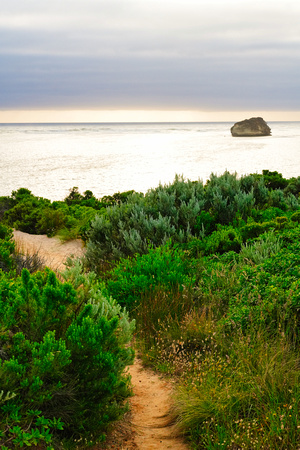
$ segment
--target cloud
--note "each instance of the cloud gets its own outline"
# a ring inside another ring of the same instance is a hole
[[[266,0],[262,3],[257,1],[184,0],[147,0],[108,0],[69,0],[48,2],[12,0],[1,5],[0,28],[0,109],[61,107],[70,108],[194,108],[218,109],[255,108],[299,109],[300,92],[299,81],[300,31],[299,27],[300,7],[299,2],[288,0],[282,5]]]

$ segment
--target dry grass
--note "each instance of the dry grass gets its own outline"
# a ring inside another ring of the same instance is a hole
[[[45,266],[45,259],[42,254],[41,250],[32,245],[33,246],[25,246],[21,239],[15,239],[15,250],[13,256],[13,258],[16,264],[16,268],[17,274],[20,274],[24,268],[28,269],[31,274],[39,270],[42,270]]]

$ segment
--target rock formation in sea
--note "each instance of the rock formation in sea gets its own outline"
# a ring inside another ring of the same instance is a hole
[[[248,119],[235,123],[231,128],[231,132],[232,136],[237,137],[242,137],[263,136],[267,136],[271,135],[271,129],[264,120],[260,117],[252,118]]]

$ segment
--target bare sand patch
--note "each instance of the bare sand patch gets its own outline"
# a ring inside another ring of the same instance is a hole
[[[16,230],[14,230],[14,238],[16,243],[22,251],[27,252],[30,254],[37,252],[43,257],[46,266],[47,266],[53,270],[58,271],[64,270],[64,263],[69,256],[81,257],[84,253],[84,246],[82,240],[76,240],[68,241],[63,243],[58,237],[54,237],[50,238],[45,235],[33,235]]]

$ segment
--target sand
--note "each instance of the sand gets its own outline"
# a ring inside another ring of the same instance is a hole
[[[16,230],[14,230],[14,238],[17,244],[24,252],[33,253],[37,251],[44,261],[46,266],[56,271],[64,270],[65,266],[64,263],[68,257],[73,255],[77,257],[83,256],[84,250],[83,242],[80,240],[74,240],[62,243],[58,237],[49,238],[45,235],[33,235]]]

